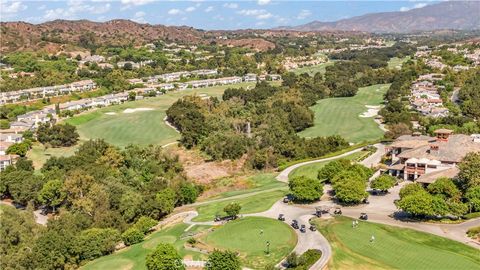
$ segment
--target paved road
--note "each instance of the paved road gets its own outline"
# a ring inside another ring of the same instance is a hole
[[[360,148],[332,157],[304,162],[292,165],[293,166],[288,167],[281,172],[276,178],[279,181],[284,182],[288,182],[288,175],[294,170],[299,167],[310,164],[328,161],[334,160],[343,157],[347,156],[354,153],[362,151],[362,148]]]

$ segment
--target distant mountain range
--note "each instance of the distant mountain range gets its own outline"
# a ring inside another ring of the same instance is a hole
[[[444,29],[463,30],[471,30],[480,29],[480,1],[448,1],[430,5],[420,8],[413,9],[406,11],[373,13],[332,22],[327,22],[315,21],[302,25],[290,27],[279,27],[275,29],[303,31],[358,31],[384,33],[403,33],[419,31],[427,31]]]

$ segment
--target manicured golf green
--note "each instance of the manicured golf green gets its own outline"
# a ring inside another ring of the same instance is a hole
[[[327,67],[334,64],[334,61],[329,61],[318,65],[310,66],[303,67],[291,70],[293,72],[296,74],[300,74],[307,73],[312,76],[319,72],[323,74],[325,73]]]
[[[333,249],[333,258],[330,262],[329,269],[411,269],[434,270],[467,269],[471,270],[480,269],[480,252],[476,249],[455,241],[433,235],[412,230],[368,222],[360,221],[358,228],[352,229],[352,219],[344,217],[340,217],[333,219],[315,221],[320,232],[327,238]],[[372,235],[376,238],[374,242],[370,241]]]
[[[185,230],[190,226],[182,223],[166,229],[156,232],[149,236],[146,240],[142,242],[110,255],[102,257],[89,263],[81,268],[85,270],[115,270],[146,269],[145,264],[145,259],[147,254],[156,248],[157,245],[161,243],[170,243],[175,247],[181,256],[197,260],[201,260],[207,258],[203,254],[187,250],[184,247],[185,242],[189,239],[188,234],[196,231],[200,231],[206,229],[206,226],[195,226],[185,233]]]
[[[272,219],[257,217],[245,217],[245,218],[229,222],[205,236],[205,242],[209,245],[215,248],[232,250],[240,253],[240,258],[245,266],[255,269],[264,269],[266,265],[273,263],[277,263],[292,251],[297,242],[297,237],[294,231],[286,223]],[[267,241],[270,241],[269,254],[267,254]]]
[[[262,212],[268,210],[274,203],[282,198],[287,192],[287,187],[282,189],[278,189],[261,193],[243,198],[229,200],[211,203],[204,205],[198,206],[196,209],[199,215],[192,220],[195,221],[213,221],[217,215],[224,216],[225,214],[223,210],[226,205],[233,202],[241,204],[241,209],[240,214],[244,214]]]
[[[350,142],[356,143],[366,141],[374,140],[383,137],[383,132],[375,121],[373,116],[367,117],[359,117],[368,111],[367,105],[372,105],[377,106],[382,104],[383,100],[383,96],[390,84],[381,84],[360,88],[355,97],[332,98],[320,100],[311,109],[315,112],[314,126],[307,129],[299,133],[300,136],[307,137],[328,136],[337,134],[342,136]]]
[[[326,162],[321,162],[309,164],[299,167],[293,170],[289,175],[289,179],[290,179],[303,176],[312,179],[317,179],[318,173],[319,170],[331,161],[324,161]],[[369,151],[360,151],[347,156],[343,157],[344,159],[355,160],[359,159],[367,155],[368,155]]]
[[[158,97],[150,98],[102,108],[95,111],[76,116],[65,121],[71,124],[77,126],[81,139],[88,139],[103,138],[108,142],[118,146],[123,147],[129,144],[138,144],[142,145],[157,144],[163,145],[175,141],[180,138],[180,134],[170,127],[165,124],[164,119],[166,115],[166,110],[176,101],[180,98],[186,95],[206,95],[216,97],[220,97],[226,88],[233,87],[242,87],[253,86],[255,83],[243,83],[232,85],[220,86],[198,89],[189,89],[181,91],[171,92]],[[148,108],[152,110],[137,111],[130,113],[124,113],[124,109],[134,109],[136,108]]]

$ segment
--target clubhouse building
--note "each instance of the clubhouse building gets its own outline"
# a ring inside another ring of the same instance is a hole
[[[445,177],[452,178],[456,177],[459,171],[457,165],[469,152],[480,152],[480,134],[469,135],[459,134],[453,134],[453,130],[443,129],[439,129],[434,132],[436,137],[425,136],[417,133],[410,135],[405,135],[400,137],[394,142],[386,148],[387,156],[391,158],[391,165],[387,168],[388,174],[407,180],[415,181],[427,185],[434,182],[441,177]]]

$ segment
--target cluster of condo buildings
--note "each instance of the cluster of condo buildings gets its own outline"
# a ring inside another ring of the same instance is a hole
[[[435,117],[443,117],[449,114],[449,110],[443,106],[443,102],[441,97],[438,91],[445,86],[435,86],[435,81],[441,80],[444,75],[432,73],[432,74],[421,75],[411,86],[411,92],[409,98],[411,107],[422,114],[426,116]]]
[[[25,100],[31,100],[54,96],[66,95],[70,94],[74,92],[81,92],[88,91],[92,90],[96,88],[96,83],[92,80],[83,80],[68,84],[51,86],[33,88],[14,91],[4,92],[0,92],[0,106],[9,103],[14,103]]]

